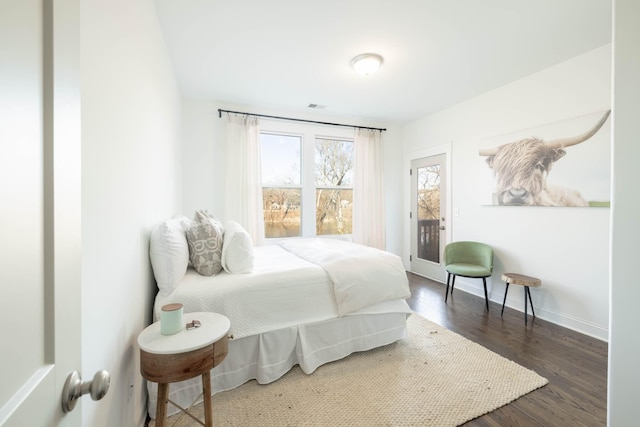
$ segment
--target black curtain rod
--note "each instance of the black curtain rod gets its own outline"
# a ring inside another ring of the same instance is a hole
[[[301,119],[285,117],[268,115],[259,114],[226,110],[222,109],[218,109],[219,114],[219,118],[221,118],[223,112],[228,113],[239,114],[249,116],[263,117],[266,118],[283,120],[310,123],[326,125],[347,127],[363,129],[376,130],[381,132],[388,130],[385,128],[378,128],[344,124]]]

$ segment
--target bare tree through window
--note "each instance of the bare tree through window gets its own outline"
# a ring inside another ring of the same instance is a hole
[[[438,164],[430,166],[418,168],[418,186],[417,184],[418,192],[417,198],[418,216],[418,220],[439,219],[440,205],[440,168]]]
[[[418,242],[418,257],[435,262],[439,262],[439,245],[440,233],[439,229],[440,213],[440,165],[436,164],[417,168],[417,220]]]
[[[301,215],[300,210],[302,194],[301,167],[301,156],[302,140],[300,136],[269,134],[261,134],[263,198],[264,208],[265,238],[301,236]]]
[[[329,235],[350,234],[352,229],[353,175],[353,141],[328,138],[318,138],[304,143],[301,135],[288,135],[269,133],[261,133],[263,210],[266,238],[294,237],[303,235],[302,221],[312,221],[315,216],[315,235]],[[309,174],[313,173],[313,179],[305,184],[303,164]],[[312,197],[315,191],[315,204],[304,204],[302,199]],[[313,208],[316,212],[302,212],[303,206],[309,210]],[[306,163],[303,156],[312,155]],[[307,231],[313,226],[309,223]],[[314,145],[305,147],[309,143]]]
[[[339,234],[350,234],[352,227],[352,213],[353,191],[352,187],[353,175],[353,142],[338,140],[317,138],[315,146],[316,221],[316,235]]]

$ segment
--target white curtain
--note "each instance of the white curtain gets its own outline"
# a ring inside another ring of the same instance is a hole
[[[383,155],[381,131],[357,128],[355,133],[354,148],[354,172],[353,217],[352,234],[354,242],[381,249],[386,249],[385,232],[385,214],[383,176]]]
[[[262,198],[260,156],[259,122],[257,117],[227,113],[228,122],[227,129],[226,182],[219,184],[226,190],[225,205],[226,220],[232,220],[240,224],[249,234],[256,245],[262,244],[264,239],[264,224],[262,214]]]

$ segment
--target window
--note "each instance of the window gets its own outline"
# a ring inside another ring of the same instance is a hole
[[[301,236],[310,237],[318,235],[350,235],[352,230],[353,172],[353,141],[345,135],[330,137],[319,136],[313,131],[307,129],[298,133],[290,133],[271,131],[261,133],[261,160],[265,234],[265,238],[281,238]]]
[[[265,238],[288,237],[301,236],[301,196],[302,192],[301,179],[301,156],[302,138],[298,136],[282,135],[261,133],[261,158],[265,230]]]
[[[316,197],[316,235],[351,234],[353,191],[352,187],[353,177],[353,141],[347,141],[317,138],[315,142],[315,175]]]

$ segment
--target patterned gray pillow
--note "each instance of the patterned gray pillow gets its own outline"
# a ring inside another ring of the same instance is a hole
[[[222,268],[221,261],[224,231],[222,223],[217,219],[213,217],[205,211],[196,211],[193,219],[186,233],[187,241],[189,249],[189,258],[193,266],[198,273],[204,276],[209,276],[214,275],[220,272]]]

